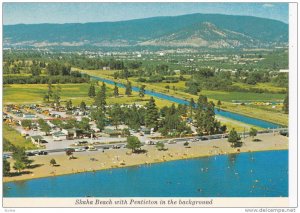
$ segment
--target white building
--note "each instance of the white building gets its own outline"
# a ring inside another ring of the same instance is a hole
[[[52,134],[53,140],[56,141],[66,140],[67,135],[64,133],[60,131],[58,132],[56,132]]]

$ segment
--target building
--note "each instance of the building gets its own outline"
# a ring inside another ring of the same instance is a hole
[[[33,114],[26,114],[24,113],[22,117],[28,119],[32,119],[37,117]]]
[[[68,138],[76,138],[78,134],[78,130],[76,129],[62,129],[61,132],[65,134]]]
[[[106,67],[101,68],[104,70],[110,70],[110,67],[108,66]]]
[[[151,129],[147,128],[142,128],[141,131],[145,134],[151,134]]]
[[[58,132],[56,132],[52,134],[53,140],[56,141],[66,140],[67,139],[67,135],[64,133],[60,131]]]
[[[37,136],[31,136],[31,139],[32,143],[36,144],[36,145],[40,146],[41,141],[42,143],[43,137],[39,135],[35,135]]]

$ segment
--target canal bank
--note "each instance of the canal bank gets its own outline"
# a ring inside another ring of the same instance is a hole
[[[263,120],[236,113],[228,111],[221,110],[215,109],[216,116],[217,115],[218,115],[250,125],[256,126],[267,129],[273,129],[283,127],[279,124],[277,124]],[[189,105],[189,101],[176,97],[157,92],[156,92],[152,90],[145,90],[145,94],[158,98],[166,100],[174,103],[181,104]],[[96,76],[91,76],[90,74],[91,79],[92,79],[106,83],[114,86],[115,82],[118,87],[125,88],[125,85],[122,83],[116,82],[112,80],[109,79]],[[139,88],[134,86],[133,85],[132,90],[136,92],[139,92]]]

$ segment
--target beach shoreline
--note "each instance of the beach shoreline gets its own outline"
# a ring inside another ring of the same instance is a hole
[[[196,142],[189,142],[189,148],[185,147],[183,143],[171,144],[166,144],[167,151],[158,151],[155,146],[148,145],[143,147],[148,152],[141,154],[130,153],[129,149],[118,149],[108,150],[104,152],[77,152],[73,154],[77,159],[69,160],[65,153],[57,153],[49,155],[31,157],[34,161],[33,165],[39,165],[34,168],[24,170],[32,173],[11,177],[3,177],[3,183],[9,182],[22,181],[33,179],[76,174],[86,172],[93,172],[117,168],[123,168],[142,165],[150,165],[156,163],[161,163],[169,161],[184,160],[196,158],[201,158],[222,155],[236,154],[240,153],[282,150],[288,150],[288,138],[277,134],[275,135],[269,134],[260,135],[255,138],[262,140],[259,142],[253,142],[251,137],[243,138],[244,145],[239,148],[234,148],[230,147],[230,143],[225,139]],[[53,157],[59,166],[51,166],[49,162]],[[9,159],[12,167],[13,164],[13,160]]]

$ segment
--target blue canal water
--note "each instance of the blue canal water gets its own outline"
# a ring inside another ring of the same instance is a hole
[[[4,197],[83,197],[87,196],[98,197],[281,197],[288,197],[288,151],[268,151],[264,152],[246,153],[199,158],[173,161],[156,164],[114,169],[95,172],[91,172],[23,181],[4,183]]]
[[[220,110],[215,110],[215,113],[222,116],[235,120],[248,124],[253,125],[264,128],[268,128],[272,129],[282,127],[278,124],[276,124],[262,120],[246,116],[231,112]],[[175,97],[168,95],[156,92],[155,91],[145,90],[145,94],[152,96],[170,101],[175,103],[188,105],[189,101]],[[107,79],[99,77],[93,76],[89,76],[93,79],[114,85],[115,83],[114,81]],[[117,86],[123,88],[125,87],[124,84],[118,83],[117,82]],[[136,87],[132,87],[132,90],[138,92],[140,88]]]

